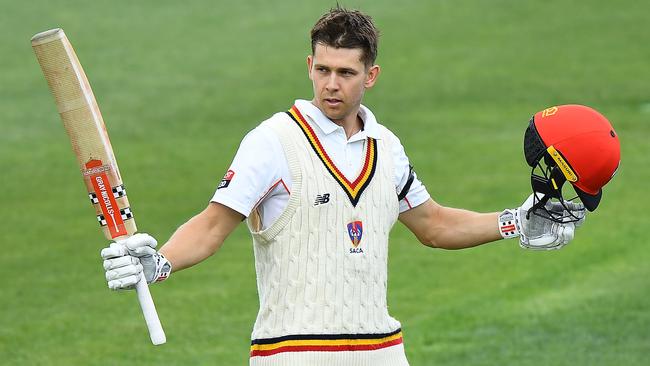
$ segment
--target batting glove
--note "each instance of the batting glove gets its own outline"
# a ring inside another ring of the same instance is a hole
[[[542,250],[560,249],[569,243],[574,237],[575,229],[583,224],[586,212],[582,204],[566,201],[564,202],[564,206],[559,202],[547,202],[545,206],[546,209],[559,215],[566,214],[566,209],[570,210],[571,215],[580,219],[575,222],[558,222],[533,214],[527,215],[528,210],[533,206],[535,197],[532,193],[527,199],[519,208],[504,210],[499,217],[499,226],[502,237],[507,238],[519,237],[520,246],[525,249]]]
[[[106,272],[105,276],[108,283],[108,287],[113,290],[133,289],[139,280],[141,271],[143,272],[148,283],[153,283],[160,282],[168,278],[171,272],[171,263],[160,253],[156,251],[157,241],[150,235],[143,233],[138,233],[126,239],[112,243],[101,251],[101,256],[104,260],[103,265]]]

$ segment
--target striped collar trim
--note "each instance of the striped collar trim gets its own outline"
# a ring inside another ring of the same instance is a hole
[[[269,356],[286,352],[329,352],[352,351],[363,351],[376,350],[404,343],[401,328],[391,333],[379,334],[349,334],[293,335],[274,338],[252,340],[250,357],[263,356]]]
[[[376,170],[377,158],[377,144],[376,139],[367,136],[366,151],[363,167],[357,178],[352,183],[343,175],[330,158],[320,142],[315,132],[295,105],[286,113],[293,119],[303,132],[314,151],[324,165],[327,170],[342,188],[349,198],[353,206],[357,204],[363,191],[367,188]]]
[[[301,112],[304,117],[308,118],[322,131],[327,135],[336,131],[339,126],[333,122],[317,107],[310,101],[299,99],[295,101],[295,105]],[[363,122],[363,127],[361,131],[356,134],[363,134],[363,140],[366,137],[370,137],[380,140],[382,136],[377,120],[372,111],[363,105],[360,105],[358,115]]]

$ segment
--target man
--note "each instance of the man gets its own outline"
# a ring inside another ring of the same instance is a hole
[[[171,270],[178,271],[198,263],[213,254],[241,221],[245,219],[253,236],[260,308],[252,333],[250,365],[408,365],[403,346],[400,323],[388,314],[386,300],[388,234],[397,218],[412,231],[423,244],[435,248],[458,249],[471,247],[524,233],[520,244],[532,248],[560,248],[573,238],[575,221],[555,221],[536,215],[526,215],[531,206],[539,202],[532,194],[521,208],[491,213],[479,213],[441,206],[432,199],[413,172],[398,138],[377,122],[371,111],[361,103],[365,91],[373,87],[381,71],[375,63],[378,33],[370,17],[357,11],[350,11],[336,7],[321,17],[311,31],[312,54],[307,57],[308,74],[314,88],[312,101],[298,100],[288,112],[278,113],[262,123],[244,138],[232,164],[207,207],[179,228],[157,253],[156,241],[148,234],[138,234],[101,251],[110,289],[132,288],[143,269],[148,282],[158,282],[169,277]],[[584,219],[584,209],[579,205],[563,201],[559,204],[543,202],[541,206],[552,212]]]

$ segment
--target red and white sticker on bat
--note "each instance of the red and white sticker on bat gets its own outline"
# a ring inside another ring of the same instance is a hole
[[[116,201],[111,189],[111,186],[108,178],[106,172],[110,170],[109,166],[103,164],[101,160],[90,160],[85,165],[84,175],[89,177],[105,220],[112,238],[122,236],[128,234],[125,226]]]
[[[236,173],[232,170],[228,170],[224,177],[223,178],[220,182],[217,188],[218,189],[225,188],[229,185],[235,174]]]

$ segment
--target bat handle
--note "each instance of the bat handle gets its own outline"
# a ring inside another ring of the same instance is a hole
[[[136,290],[139,302],[142,310],[152,343],[155,345],[160,345],[166,343],[166,337],[158,316],[152,297],[145,278],[144,273],[141,272],[140,279],[136,285]]]

